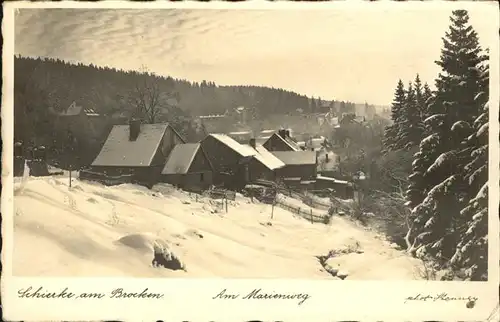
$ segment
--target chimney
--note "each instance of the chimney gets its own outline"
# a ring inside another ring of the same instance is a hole
[[[287,137],[286,136],[286,130],[282,129],[281,128],[278,132],[279,136],[281,136],[283,138]]]
[[[256,149],[256,140],[255,138],[251,138],[249,142],[250,146],[254,149]]]
[[[141,122],[140,119],[130,119],[129,122],[129,140],[132,141],[136,141],[137,137],[138,138],[140,131]]]
[[[330,162],[329,161],[329,158],[328,153],[326,153],[325,158],[326,163]]]
[[[285,130],[285,135],[286,137],[290,137],[290,130]]]

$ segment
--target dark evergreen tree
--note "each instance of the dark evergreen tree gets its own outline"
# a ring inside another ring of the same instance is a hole
[[[412,228],[408,235],[412,253],[420,257],[430,257],[446,265],[454,253],[460,237],[460,228],[464,222],[460,210],[467,204],[470,188],[463,174],[470,155],[464,149],[464,144],[472,132],[474,120],[480,115],[481,109],[476,97],[481,90],[480,67],[484,57],[480,55],[481,51],[475,31],[468,24],[468,13],[464,10],[456,10],[452,13],[450,30],[446,33],[440,61],[435,62],[443,69],[436,80],[436,91],[428,110],[429,116],[425,121],[428,135],[420,142],[420,150],[415,156],[408,195],[408,204],[412,209],[411,218],[413,222]]]
[[[426,82],[423,87],[422,98],[422,103],[423,105],[421,111],[421,118],[424,122],[426,118],[430,116],[429,111],[429,106],[430,106],[432,102],[433,94],[428,84]],[[424,126],[423,123],[422,126]]]
[[[391,114],[392,124],[386,128],[384,136],[384,148],[387,150],[396,150],[400,148],[400,127],[402,123],[403,112],[405,104],[406,98],[403,81],[399,79],[395,92],[393,102],[392,101]]]
[[[419,74],[417,74],[414,81],[415,98],[416,104],[417,109],[419,114],[419,118],[421,121],[419,125],[422,132],[423,134],[423,120],[425,120],[426,116],[426,109],[427,111],[426,104],[425,90],[424,86],[426,85],[422,85]]]
[[[416,92],[412,84],[409,82],[408,88],[406,92],[405,102],[403,106],[403,110],[401,114],[399,128],[399,147],[404,149],[409,150],[419,145],[419,143],[422,138],[421,136],[423,131],[422,130],[421,118],[417,100]]]
[[[313,96],[310,102],[310,109],[311,113],[315,113],[317,110],[317,103]]]
[[[488,124],[489,74],[488,65],[480,68],[481,72],[481,83],[482,90],[476,97],[476,103],[483,106],[482,112],[476,119],[473,124],[474,133],[468,137],[463,154],[470,156],[469,161],[464,168],[464,178],[469,187],[469,201],[466,206],[462,209],[459,228],[459,241],[454,255],[451,260],[453,267],[463,269],[464,273],[466,279],[477,280],[487,280],[487,271],[488,261],[487,257],[488,249]]]

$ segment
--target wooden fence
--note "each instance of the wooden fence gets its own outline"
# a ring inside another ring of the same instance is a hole
[[[116,185],[133,182],[133,175],[131,174],[126,175],[112,176],[106,175],[102,173],[89,171],[90,170],[81,170],[79,173],[79,179],[84,180],[92,181],[96,181],[106,185]]]
[[[299,192],[291,190],[280,190],[284,195],[289,196],[296,199],[300,199],[304,203],[311,207],[325,210],[329,210],[333,205],[335,208],[335,204],[330,201],[332,200],[326,201],[312,193],[316,191],[311,191]]]
[[[328,212],[316,210],[311,207],[305,206],[301,206],[295,205],[289,202],[284,198],[280,195],[277,195],[275,204],[281,208],[282,208],[300,216],[308,220],[312,223],[318,222],[323,223],[326,221],[329,216]]]
[[[306,192],[301,199],[306,204],[312,207],[321,209],[329,211],[328,210],[330,209],[332,205],[331,201],[325,201],[309,192]]]
[[[219,200],[221,200],[221,205],[223,209],[224,207],[227,214],[228,210],[228,200],[235,201],[236,199],[236,192],[229,190],[216,188],[212,188],[204,192],[203,195],[212,199]]]
[[[222,189],[211,189],[209,190],[208,191],[208,196],[213,199],[226,199],[230,200],[235,201],[236,197],[236,192],[228,190]]]

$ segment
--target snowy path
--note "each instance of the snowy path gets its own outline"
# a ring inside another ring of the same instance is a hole
[[[32,178],[27,182],[21,195],[15,195],[14,274],[35,276],[125,276],[148,277],[175,276],[213,277],[284,278],[334,278],[324,270],[316,256],[326,255],[331,249],[340,249],[357,242],[364,253],[344,255],[330,260],[330,264],[350,273],[347,279],[419,279],[420,262],[393,248],[379,236],[342,218],[334,217],[330,225],[313,224],[283,209],[276,207],[271,225],[266,224],[270,221],[271,206],[259,203],[252,203],[246,198],[238,196],[235,202],[230,202],[228,213],[211,213],[216,208],[209,199],[201,198],[197,202],[186,193],[161,185],[151,190],[131,185],[108,187],[85,182],[75,181],[72,188],[67,187],[68,178]],[[133,234],[140,234],[168,242],[174,252],[181,257],[187,268],[187,272],[151,267],[152,249],[142,247],[132,248],[116,242],[121,238]]]

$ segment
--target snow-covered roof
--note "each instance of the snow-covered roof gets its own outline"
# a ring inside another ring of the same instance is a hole
[[[319,146],[320,148],[325,141],[325,139],[324,137],[322,138],[312,138],[310,141],[310,146],[319,148]]]
[[[248,135],[252,133],[249,131],[240,131],[238,132],[231,132],[227,134],[229,135]]]
[[[99,116],[99,114],[92,108],[84,108],[84,113],[88,116]]]
[[[77,115],[81,113],[82,107],[83,106],[80,106],[76,105],[76,102],[72,102],[72,104],[62,113],[61,114],[68,116],[73,115]]]
[[[205,115],[199,116],[200,119],[204,119],[219,118],[224,118],[227,116],[225,115],[221,114],[223,115]]]
[[[304,151],[273,151],[272,153],[286,165],[297,165],[316,164],[316,152],[312,151]]]
[[[290,147],[293,151],[302,151],[298,144],[289,138],[284,138],[280,135],[277,133],[275,133],[272,135],[277,137]]]
[[[239,143],[229,136],[224,134],[210,134],[209,136],[213,137],[215,139],[224,144],[239,154],[243,157],[247,157],[256,155],[257,153],[256,151],[249,146],[248,145],[244,145]]]
[[[163,124],[141,124],[140,133],[135,141],[129,141],[129,125],[114,125],[100,152],[92,164],[92,166],[107,166],[142,167],[150,166],[154,156],[159,147],[164,134],[170,124],[165,123]]]
[[[200,143],[188,143],[184,144],[179,144],[174,147],[169,156],[165,166],[162,171],[162,174],[184,174],[188,173],[190,167],[200,147]]]
[[[349,184],[349,182],[348,181],[340,180],[330,177],[319,175],[316,176],[317,180],[322,180],[329,181],[340,184]]]
[[[286,177],[282,179],[285,181],[299,181],[303,178],[299,177]]]
[[[74,100],[71,105],[64,109],[60,112],[56,112],[52,107],[49,108],[51,112],[60,116],[76,116],[82,113],[83,107],[81,106],[76,105],[76,103]]]
[[[285,166],[285,163],[284,163],[261,145],[257,144],[255,148],[255,150],[257,153],[254,157],[261,163],[269,169],[274,170]],[[250,145],[247,146],[253,149]]]

